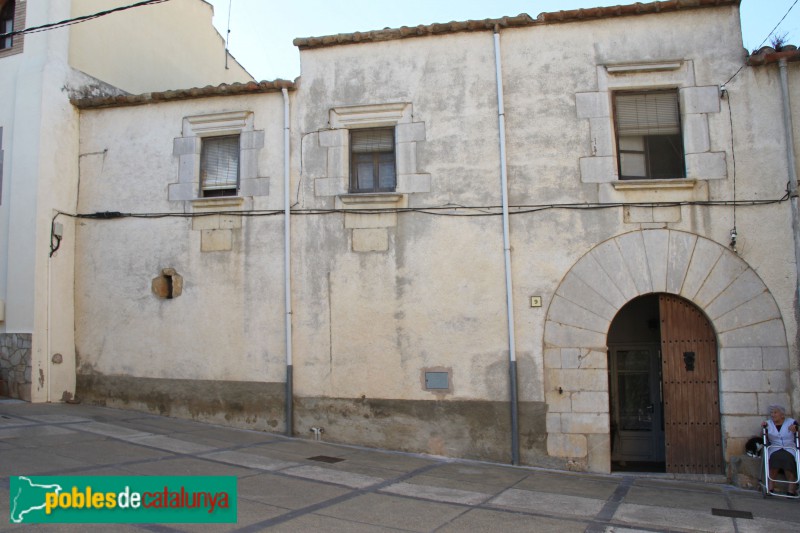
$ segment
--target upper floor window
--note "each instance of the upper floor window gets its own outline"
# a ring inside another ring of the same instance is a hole
[[[394,128],[372,128],[368,129],[355,129],[350,131],[350,192],[393,192],[396,188],[395,143]]]
[[[620,179],[668,179],[685,177],[684,153],[677,90],[654,91],[620,92],[614,93],[614,114]]]
[[[200,177],[201,197],[236,196],[238,191],[239,175],[240,141],[240,135],[228,135],[224,136],[214,136],[201,138]]]
[[[9,0],[4,3],[0,9],[0,34],[6,34],[14,31],[15,4],[15,0]],[[10,49],[13,45],[13,38],[9,36],[7,37],[0,37],[0,49]],[[3,4],[1,0],[0,4]]]

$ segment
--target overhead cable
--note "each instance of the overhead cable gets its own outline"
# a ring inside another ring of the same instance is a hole
[[[140,2],[133,4],[95,13],[44,25],[32,27],[6,33],[0,33],[0,39],[20,35],[36,33],[64,27],[84,22],[102,17],[114,13],[140,7],[167,2],[168,0],[145,0]]]
[[[773,34],[800,0],[795,0],[777,24],[758,46],[755,50],[759,50],[763,45]],[[722,84],[723,87],[730,83],[747,65],[746,61],[726,82]]]

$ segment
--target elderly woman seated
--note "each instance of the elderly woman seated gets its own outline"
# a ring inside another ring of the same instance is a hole
[[[785,477],[789,495],[797,496],[797,465],[795,459],[795,435],[798,430],[797,421],[786,415],[786,409],[779,405],[770,405],[769,410],[770,420],[763,424],[767,431],[767,437],[769,445],[768,457],[769,471],[769,491],[774,492],[774,480],[782,470]]]

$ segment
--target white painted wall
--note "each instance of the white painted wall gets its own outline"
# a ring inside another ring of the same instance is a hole
[[[283,216],[243,218],[233,217],[232,251],[201,252],[202,227],[210,227],[208,218],[163,218],[78,221],[76,238],[76,335],[80,371],[157,378],[280,382],[283,378]],[[280,92],[253,97],[233,97],[183,101],[147,106],[81,112],[81,185],[78,209],[82,214],[103,211],[176,214],[215,211],[226,207],[196,208],[188,201],[168,201],[168,184],[178,182],[179,158],[173,154],[173,140],[180,135],[184,117],[238,111],[252,111],[255,130],[264,130],[265,145],[258,155],[258,176],[269,178],[269,196],[249,197],[245,205],[257,210],[282,209],[283,100]],[[151,281],[165,268],[173,268],[184,278],[183,295],[171,300],[160,300],[151,291]]]
[[[230,70],[224,69],[224,43],[211,24],[211,6],[200,0],[182,0],[165,4],[165,11],[150,8],[131,10],[67,28],[26,35],[23,53],[0,58],[0,86],[3,96],[0,106],[0,125],[3,129],[4,171],[0,223],[0,299],[5,300],[5,321],[0,322],[0,333],[32,333],[32,401],[60,400],[63,392],[75,393],[74,290],[74,221],[61,218],[64,229],[63,247],[49,260],[51,221],[56,211],[73,212],[77,209],[78,174],[78,113],[68,100],[71,93],[81,94],[87,86],[95,89],[102,84],[80,70],[135,92],[196,86],[252,79],[236,61],[229,61]],[[27,2],[26,27],[36,26],[128,3],[78,0]],[[50,363],[54,354],[62,354],[63,364]]]
[[[731,100],[716,103],[716,85],[726,81],[744,61],[736,8],[722,8],[506,30],[501,31],[511,204],[519,205],[616,201],[733,200],[733,158],[728,101],[733,111],[737,200],[782,197],[786,179],[775,72],[746,68],[728,88]],[[507,350],[501,218],[497,217],[449,217],[420,213],[362,215],[335,213],[294,217],[292,257],[295,393],[300,397],[508,401]],[[282,224],[280,216],[244,219],[232,232],[232,251],[200,252],[201,230],[188,219],[81,221],[76,232],[76,337],[82,370],[106,374],[179,379],[283,381]],[[296,209],[342,208],[340,195],[347,187],[346,132],[333,131],[332,109],[347,106],[411,105],[409,128],[421,136],[405,141],[401,207],[496,206],[500,201],[498,130],[492,33],[473,32],[308,50],[301,52],[302,78],[292,106],[292,200]],[[254,112],[257,130],[265,130],[265,147],[259,154],[259,175],[270,176],[269,196],[246,199],[237,209],[281,209],[282,103],[278,94],[171,102],[139,107],[83,111],[81,121],[81,185],[78,211],[194,212],[197,208],[167,200],[167,187],[178,180],[178,160],[171,151],[184,116],[247,110]],[[699,236],[727,248],[734,217],[731,207],[686,206],[665,209],[545,210],[510,217],[520,401],[555,403],[547,388],[545,322],[556,291],[575,264],[597,245],[638,230],[667,229]],[[684,100],[684,113],[708,128],[708,154],[723,166],[700,166],[690,191],[666,191],[651,187],[633,191],[618,190],[612,173],[594,182],[581,166],[611,118],[586,116],[579,94],[608,95],[608,87],[644,88],[657,86],[666,85],[713,98],[691,114],[692,102]],[[784,389],[775,392],[798,408],[796,276],[788,203],[737,208],[738,256],[757,274],[774,298],[783,321],[790,358],[783,367]],[[149,290],[150,280],[166,267],[175,268],[185,279],[184,295],[174,300],[160,301]],[[453,391],[439,396],[422,388],[421,373],[431,367],[452,368]],[[675,71],[608,75],[604,66],[645,62],[678,62]],[[757,402],[725,427],[736,440],[761,413]],[[746,352],[733,353],[721,368],[736,372],[749,362]],[[608,418],[601,411],[585,433],[599,435]],[[544,307],[530,308],[529,296],[542,296]],[[763,380],[766,374],[756,370],[742,379]],[[669,27],[671,39],[653,39]],[[607,469],[594,457],[590,469]]]
[[[134,94],[228,83],[253,81],[252,76],[229,54],[226,68],[225,41],[212,25],[213,7],[202,0],[172,0],[165,3],[122,11],[72,26],[70,30],[69,63],[75,68]],[[75,17],[100,12],[131,4],[126,0],[73,0],[71,15]]]

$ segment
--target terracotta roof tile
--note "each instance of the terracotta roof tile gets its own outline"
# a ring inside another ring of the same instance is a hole
[[[224,84],[199,88],[194,88],[147,93],[136,95],[124,95],[101,97],[73,98],[70,103],[81,109],[143,105],[174,100],[181,100],[212,97],[233,96],[244,94],[279,92],[284,88],[292,91],[296,89],[296,83],[281,79],[273,81],[267,81],[242,83]]]
[[[778,50],[769,46],[764,46],[749,56],[747,60],[747,65],[752,66],[759,66],[777,62],[782,59],[789,61],[796,61],[800,60],[800,51],[795,45],[784,45]]]
[[[524,13],[515,17],[443,23],[398,28],[315,37],[299,38],[294,39],[293,44],[302,50],[340,45],[393,40],[449,33],[481,31],[492,31],[495,27],[504,28],[521,27],[572,22],[685,10],[722,6],[738,6],[741,0],[669,0],[655,2],[559,11],[542,13],[535,19]]]

